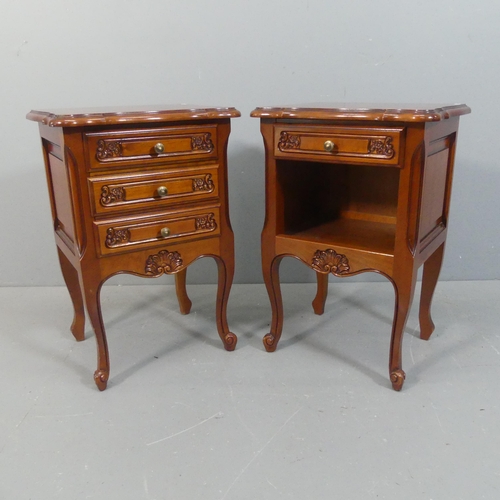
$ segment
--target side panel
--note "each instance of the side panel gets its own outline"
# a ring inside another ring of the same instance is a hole
[[[428,146],[422,179],[421,189],[420,222],[418,236],[418,242],[420,253],[447,227],[447,202],[449,195],[453,165],[453,149],[455,144],[456,132],[431,141]]]
[[[57,137],[47,137],[48,134],[42,134],[42,144],[45,160],[47,177],[52,209],[54,225],[54,230],[71,250],[74,251],[75,241],[74,211],[71,193],[71,187],[69,175],[64,159],[64,154],[62,145],[52,141]]]

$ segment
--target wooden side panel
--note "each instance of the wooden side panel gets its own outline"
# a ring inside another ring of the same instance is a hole
[[[74,213],[71,196],[71,187],[67,169],[63,159],[63,153],[60,146],[48,141],[44,138],[43,145],[48,168],[48,174],[54,214],[54,229],[70,247],[74,244],[75,237],[74,218]]]
[[[444,199],[445,195],[447,171],[449,154],[449,150],[444,150],[429,157],[426,163],[423,180],[422,207],[421,215],[420,242],[440,225],[445,225],[443,210]]]
[[[434,240],[446,227],[446,201],[448,197],[448,189],[451,184],[452,158],[451,150],[455,141],[455,134],[441,138],[431,142],[429,146],[429,151],[425,163],[422,181],[422,190],[421,199],[419,233],[418,240],[420,251],[424,250],[426,246]]]

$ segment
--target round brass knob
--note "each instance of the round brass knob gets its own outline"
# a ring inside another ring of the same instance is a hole
[[[164,197],[168,195],[168,191],[166,186],[160,186],[159,188],[158,186],[157,192],[160,197]]]
[[[157,143],[156,145],[155,143],[154,149],[157,154],[162,154],[165,150],[164,145],[161,143]]]
[[[165,227],[161,229],[160,233],[163,238],[168,237],[170,234],[170,229],[167,227]]]
[[[334,150],[335,146],[334,142],[327,140],[324,144],[324,150],[328,152],[330,152]]]

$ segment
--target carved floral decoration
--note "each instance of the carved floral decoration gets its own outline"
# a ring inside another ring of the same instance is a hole
[[[331,273],[335,275],[341,275],[350,273],[350,268],[348,260],[346,256],[342,254],[339,254],[332,249],[328,249],[326,250],[317,250],[314,255],[312,261],[312,268],[318,272],[327,273]]]
[[[100,139],[97,143],[96,158],[99,160],[104,160],[108,158],[119,157],[122,155],[122,145],[120,141],[107,141]]]
[[[114,203],[125,200],[125,189],[122,187],[111,187],[106,185],[101,188],[101,196],[100,201],[101,205],[105,206]]]
[[[207,174],[204,178],[194,178],[192,181],[192,188],[193,192],[202,191],[208,191],[210,192],[214,190],[214,184],[212,180],[212,176],[211,174]]]
[[[198,230],[215,230],[217,227],[216,221],[215,221],[213,212],[205,216],[195,218],[195,229]]]
[[[124,229],[108,228],[106,234],[106,238],[105,243],[106,247],[111,248],[122,245],[130,241],[130,232],[128,229]]]
[[[279,151],[283,151],[291,149],[298,149],[300,146],[300,136],[296,135],[289,134],[288,132],[283,131],[280,135],[280,140],[278,144]]]
[[[387,158],[392,158],[395,153],[394,148],[392,142],[392,137],[383,137],[385,138],[374,139],[370,139],[368,147],[368,153],[376,155],[383,156]]]
[[[157,277],[166,274],[174,273],[182,268],[183,264],[182,258],[178,252],[170,252],[167,250],[163,250],[156,254],[150,255],[146,262],[145,271],[145,275]]]
[[[193,151],[205,151],[209,152],[213,151],[214,147],[213,143],[211,139],[211,133],[206,133],[200,135],[192,136],[191,141],[191,147]]]

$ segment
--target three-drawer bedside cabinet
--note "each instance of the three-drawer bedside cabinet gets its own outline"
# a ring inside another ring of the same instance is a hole
[[[235,108],[196,108],[185,106],[160,106],[144,108],[32,111],[26,117],[39,123],[50,197],[55,235],[62,273],[73,303],[75,315],[71,330],[77,340],[84,340],[85,307],[95,334],[98,356],[94,379],[100,391],[106,389],[110,367],[108,350],[100,303],[100,289],[105,280],[119,273],[155,278],[167,274],[174,274],[177,294],[181,313],[188,314],[192,305],[186,293],[186,268],[199,257],[212,256],[218,264],[218,287],[216,303],[216,320],[218,332],[225,348],[233,351],[238,338],[228,329],[226,309],[234,272],[234,239],[228,214],[227,146],[230,129],[230,119],[241,115]]]
[[[424,265],[419,316],[422,339],[428,339],[435,328],[429,311],[442,262],[448,223],[451,187],[459,117],[471,111],[466,105],[368,105],[321,104],[309,106],[256,108],[250,115],[260,118],[266,156],[266,216],[262,236],[262,259],[263,273],[272,308],[271,332],[263,338],[266,351],[274,351],[280,338],[283,324],[283,309],[279,280],[279,263],[285,255],[298,258],[315,271],[317,276],[317,292],[313,302],[314,313],[322,315],[328,289],[328,274],[344,277],[370,271],[383,275],[393,284],[396,296],[389,359],[389,376],[395,390],[401,390],[405,379],[401,354],[403,333],[414,293],[418,267]]]

